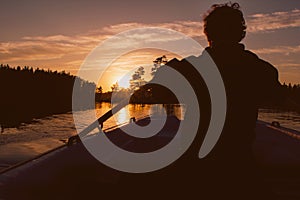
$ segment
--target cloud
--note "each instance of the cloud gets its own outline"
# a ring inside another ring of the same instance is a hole
[[[19,42],[5,43],[1,43],[0,46],[0,60],[3,60],[7,62],[11,61],[15,61],[20,59],[27,60],[44,60],[57,59],[62,57],[64,52],[71,47],[64,44],[55,44],[51,45],[51,48],[47,47],[44,42],[38,41],[37,42],[31,41],[21,41]]]
[[[296,70],[299,74],[300,70],[300,63],[280,63],[282,64],[278,64],[277,66],[280,70],[280,71],[284,72],[288,72],[295,73]]]
[[[44,61],[57,59],[61,59],[67,56],[74,55],[84,55],[88,53],[99,41],[99,37],[95,37],[75,36],[73,37],[69,36],[57,35],[52,36],[25,37],[18,41],[4,42],[0,43],[0,58],[1,62],[10,63],[10,62],[21,61],[43,60]]]
[[[274,31],[274,30],[290,28],[300,27],[300,10],[298,9],[291,10],[293,11],[278,12],[262,14],[255,14],[247,17],[248,21],[248,31],[254,33],[261,32]]]
[[[71,36],[62,35],[40,36],[26,36],[18,41],[0,42],[0,61],[6,63],[18,63],[32,61],[50,61],[55,65],[54,59],[58,59],[56,63],[61,62],[58,64],[63,65],[63,58],[72,56],[81,55],[81,62],[83,58],[101,42],[110,37],[127,30],[144,27],[159,27],[173,29],[182,32],[186,30],[188,36],[195,36],[197,32],[193,32],[193,26],[199,26],[199,23],[191,22],[187,21],[187,22],[182,21],[177,23],[145,24],[137,23],[128,23],[109,26],[99,29],[86,32],[82,34]],[[159,42],[176,41],[183,38],[173,37],[170,32],[170,37],[160,37],[156,34],[141,31],[133,35],[128,35],[125,41],[123,37],[117,46],[111,46],[110,48],[123,48],[127,45],[140,45],[135,43],[137,39],[142,39],[146,42]],[[64,62],[69,65],[78,65],[79,61],[73,60],[73,61]]]
[[[269,13],[259,13],[247,16],[246,17],[247,27],[247,31],[254,33],[258,33],[272,31],[282,29],[300,27],[300,9],[295,9],[290,11]],[[127,23],[114,25],[103,28],[102,30],[108,34],[116,34],[128,30],[135,28],[148,27],[154,26],[155,27],[161,27],[175,30],[183,33],[191,37],[200,37],[204,38],[203,29],[203,23],[200,21],[193,21],[187,20],[189,21],[175,21],[171,23],[157,23],[153,24],[131,23]]]
[[[269,48],[264,48],[253,50],[255,53],[262,54],[280,54],[289,55],[291,53],[300,53],[300,45],[296,45],[298,46],[277,46]]]
[[[39,36],[27,36],[18,41],[14,41],[0,42],[0,61],[5,64],[8,63],[23,65],[33,63],[40,65],[40,67],[52,65],[53,66],[59,66],[63,69],[78,69],[84,59],[98,44],[106,39],[119,33],[125,31],[135,28],[150,27],[160,27],[170,29],[181,32],[195,39],[202,44],[206,44],[206,40],[202,30],[203,23],[199,21],[175,21],[171,23],[154,23],[150,24],[136,23],[127,23],[117,24],[93,30],[88,31],[84,33],[71,36],[63,35]],[[246,17],[249,32],[254,33],[263,33],[280,29],[300,27],[300,10],[296,9],[291,11],[268,13],[259,13]],[[135,43],[137,38],[142,39],[146,42],[174,42],[181,40],[182,38],[172,36],[163,38],[156,34],[144,32],[139,34],[129,35],[126,39],[120,38],[120,43],[116,46],[111,46],[111,48],[123,48],[127,45],[140,45]],[[261,54],[273,54],[280,53],[284,54],[300,52],[300,46],[281,46],[275,47],[258,49],[254,52]]]
[[[247,27],[247,31],[253,33],[258,33],[272,31],[282,29],[300,27],[300,9],[295,9],[290,11],[269,13],[259,13],[247,16],[246,17]],[[204,37],[203,30],[202,32],[203,27],[203,23],[200,21],[192,21],[175,21],[171,23],[141,24],[143,23],[131,23],[119,24],[106,27],[102,29],[104,31],[109,34],[114,34],[134,28],[154,26],[172,29],[183,33],[191,37]]]

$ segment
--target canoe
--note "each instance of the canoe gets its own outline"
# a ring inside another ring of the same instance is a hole
[[[140,177],[135,179],[135,175],[115,170],[99,162],[87,151],[82,143],[73,139],[68,145],[64,145],[43,154],[35,158],[19,164],[2,171],[0,175],[0,199],[62,199],[60,198],[70,199],[98,195],[102,197],[111,197],[114,195],[121,195],[122,197],[129,197],[137,193],[134,188],[147,183],[138,181],[145,180],[153,175],[159,177],[154,180],[163,180],[163,175],[155,172],[144,175],[137,175]],[[300,197],[300,192],[294,188],[299,188],[300,184],[300,177],[297,170],[300,166],[300,133],[294,130],[281,127],[277,124],[272,124],[261,121],[257,121],[256,131],[257,137],[254,147],[254,151],[257,159],[261,166],[266,167],[266,178],[269,184],[273,184],[277,191],[282,195],[288,195],[296,198]],[[108,129],[105,133],[111,141],[126,150],[142,153],[157,149],[167,144],[172,140],[180,122],[176,117],[169,116],[162,130],[153,138],[144,143],[140,141],[135,141],[127,136],[122,134],[119,127]],[[150,122],[150,118],[144,118],[134,123],[144,126]],[[132,192],[127,187],[126,191],[122,190],[127,184],[132,184]],[[86,137],[87,140],[92,140],[95,135]],[[124,126],[132,126],[131,122]]]

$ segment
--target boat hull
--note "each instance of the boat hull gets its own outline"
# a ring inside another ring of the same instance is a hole
[[[139,188],[139,191],[146,191],[145,187],[150,187],[152,183],[158,183],[166,179],[173,180],[184,179],[184,176],[179,175],[181,172],[168,171],[164,169],[157,172],[142,174],[131,174],[115,170],[101,163],[97,160],[89,153],[81,142],[69,146],[65,145],[36,158],[6,170],[1,173],[0,178],[0,198],[6,199],[33,198],[39,199],[67,198],[71,197],[76,198],[81,195],[82,197],[93,196],[99,193],[99,197],[104,196],[110,197],[126,193],[132,189],[131,194],[136,193],[134,188]],[[257,137],[254,147],[254,152],[259,163],[265,170],[265,179],[276,180],[293,180],[299,183],[300,177],[295,174],[300,166],[300,140],[295,137],[291,137],[288,133],[299,134],[295,131],[282,128],[274,127],[267,123],[258,121],[256,129]],[[176,131],[180,122],[177,118],[168,118],[167,125],[162,135],[152,141],[153,144],[160,140],[158,147],[168,143]],[[111,135],[111,140],[128,149],[132,148],[137,145],[128,145],[128,142],[122,144],[124,138],[120,137],[114,137],[119,130],[118,128],[107,133],[107,135]],[[163,189],[155,188],[159,191],[168,196],[168,194],[174,192],[174,187],[163,187]],[[138,122],[142,125],[146,125],[150,119],[145,119]],[[150,149],[144,145],[137,151],[145,151]],[[175,169],[173,165],[168,169]],[[169,184],[173,181],[169,181]]]

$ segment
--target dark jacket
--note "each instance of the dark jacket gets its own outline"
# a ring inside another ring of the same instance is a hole
[[[282,87],[278,80],[278,71],[269,63],[261,59],[251,51],[245,50],[244,45],[240,44],[234,45],[207,47],[201,56],[196,58],[202,65],[206,65],[207,56],[211,57],[216,65],[222,77],[226,91],[227,103],[227,111],[225,125],[219,141],[211,153],[214,157],[227,159],[231,156],[233,160],[243,155],[251,153],[251,146],[255,138],[255,133],[254,131],[257,118],[258,110],[261,106],[268,105],[277,104],[281,102],[283,98]],[[207,130],[211,114],[211,99],[206,85],[201,74],[194,68],[202,66],[193,66],[189,61],[191,57],[180,61],[176,59],[171,60],[166,65],[180,72],[191,84],[198,98],[201,115],[201,119],[197,137],[192,146],[187,153],[196,156]],[[161,98],[162,100],[170,96],[166,88],[155,87],[153,92],[157,99]],[[156,74],[158,76],[164,67],[161,67]]]
[[[276,69],[270,64],[260,59],[253,53],[244,49],[243,45],[240,44],[232,46],[216,46],[206,48],[202,55],[198,57],[191,57],[181,60],[174,59],[167,63],[166,65],[174,69],[184,76],[189,82],[196,94],[199,103],[200,111],[200,125],[196,137],[191,145],[185,153],[176,161],[167,167],[152,173],[146,179],[143,175],[140,180],[145,180],[149,184],[146,188],[152,188],[155,184],[155,191],[159,194],[171,195],[178,198],[195,197],[202,197],[205,199],[217,199],[230,197],[232,199],[254,199],[258,194],[262,197],[259,188],[266,189],[257,178],[256,174],[256,169],[253,164],[251,146],[255,138],[255,134],[254,130],[257,118],[258,108],[265,104],[279,103],[282,96],[281,86],[278,80],[278,74]],[[227,113],[224,128],[217,143],[211,152],[203,159],[198,159],[198,154],[208,127],[211,115],[211,101],[208,89],[204,80],[195,67],[201,67],[207,63],[206,61],[209,56],[213,59],[219,70],[225,86],[227,101]],[[158,102],[164,102],[164,98],[170,98],[167,100],[176,102],[167,87],[156,86],[152,85],[153,93]],[[153,82],[159,78],[166,78],[174,83],[179,81],[172,76],[166,75],[166,67],[162,66],[156,73]],[[194,66],[188,61],[192,59],[199,59],[199,66]],[[186,112],[196,112],[190,109],[188,104]]]

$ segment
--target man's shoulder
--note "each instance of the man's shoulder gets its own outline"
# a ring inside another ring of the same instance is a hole
[[[268,80],[272,80],[274,81],[278,79],[278,71],[272,64],[267,61],[262,59],[257,55],[251,51],[249,50],[245,50],[245,54],[246,54],[248,58],[248,63],[252,66],[250,67],[254,69],[252,71],[256,74],[256,78],[264,80],[265,82]]]
[[[254,59],[258,59],[259,60],[260,59],[257,54],[256,54],[253,52],[249,50],[244,50],[245,55],[246,55],[250,58]]]
[[[198,57],[194,56],[190,56],[183,58],[179,60],[180,59],[174,58],[172,60],[168,61],[167,65],[172,65],[183,64],[187,62],[189,62],[189,60],[195,59]]]
[[[166,65],[169,66],[176,65],[180,63],[182,61],[177,59],[178,58],[173,58],[173,59],[167,62]]]
[[[174,58],[166,63],[166,65],[173,68],[177,70],[186,69],[191,65],[191,61],[192,59],[196,59],[198,57],[192,56],[190,56],[185,58],[178,60],[180,59]]]

